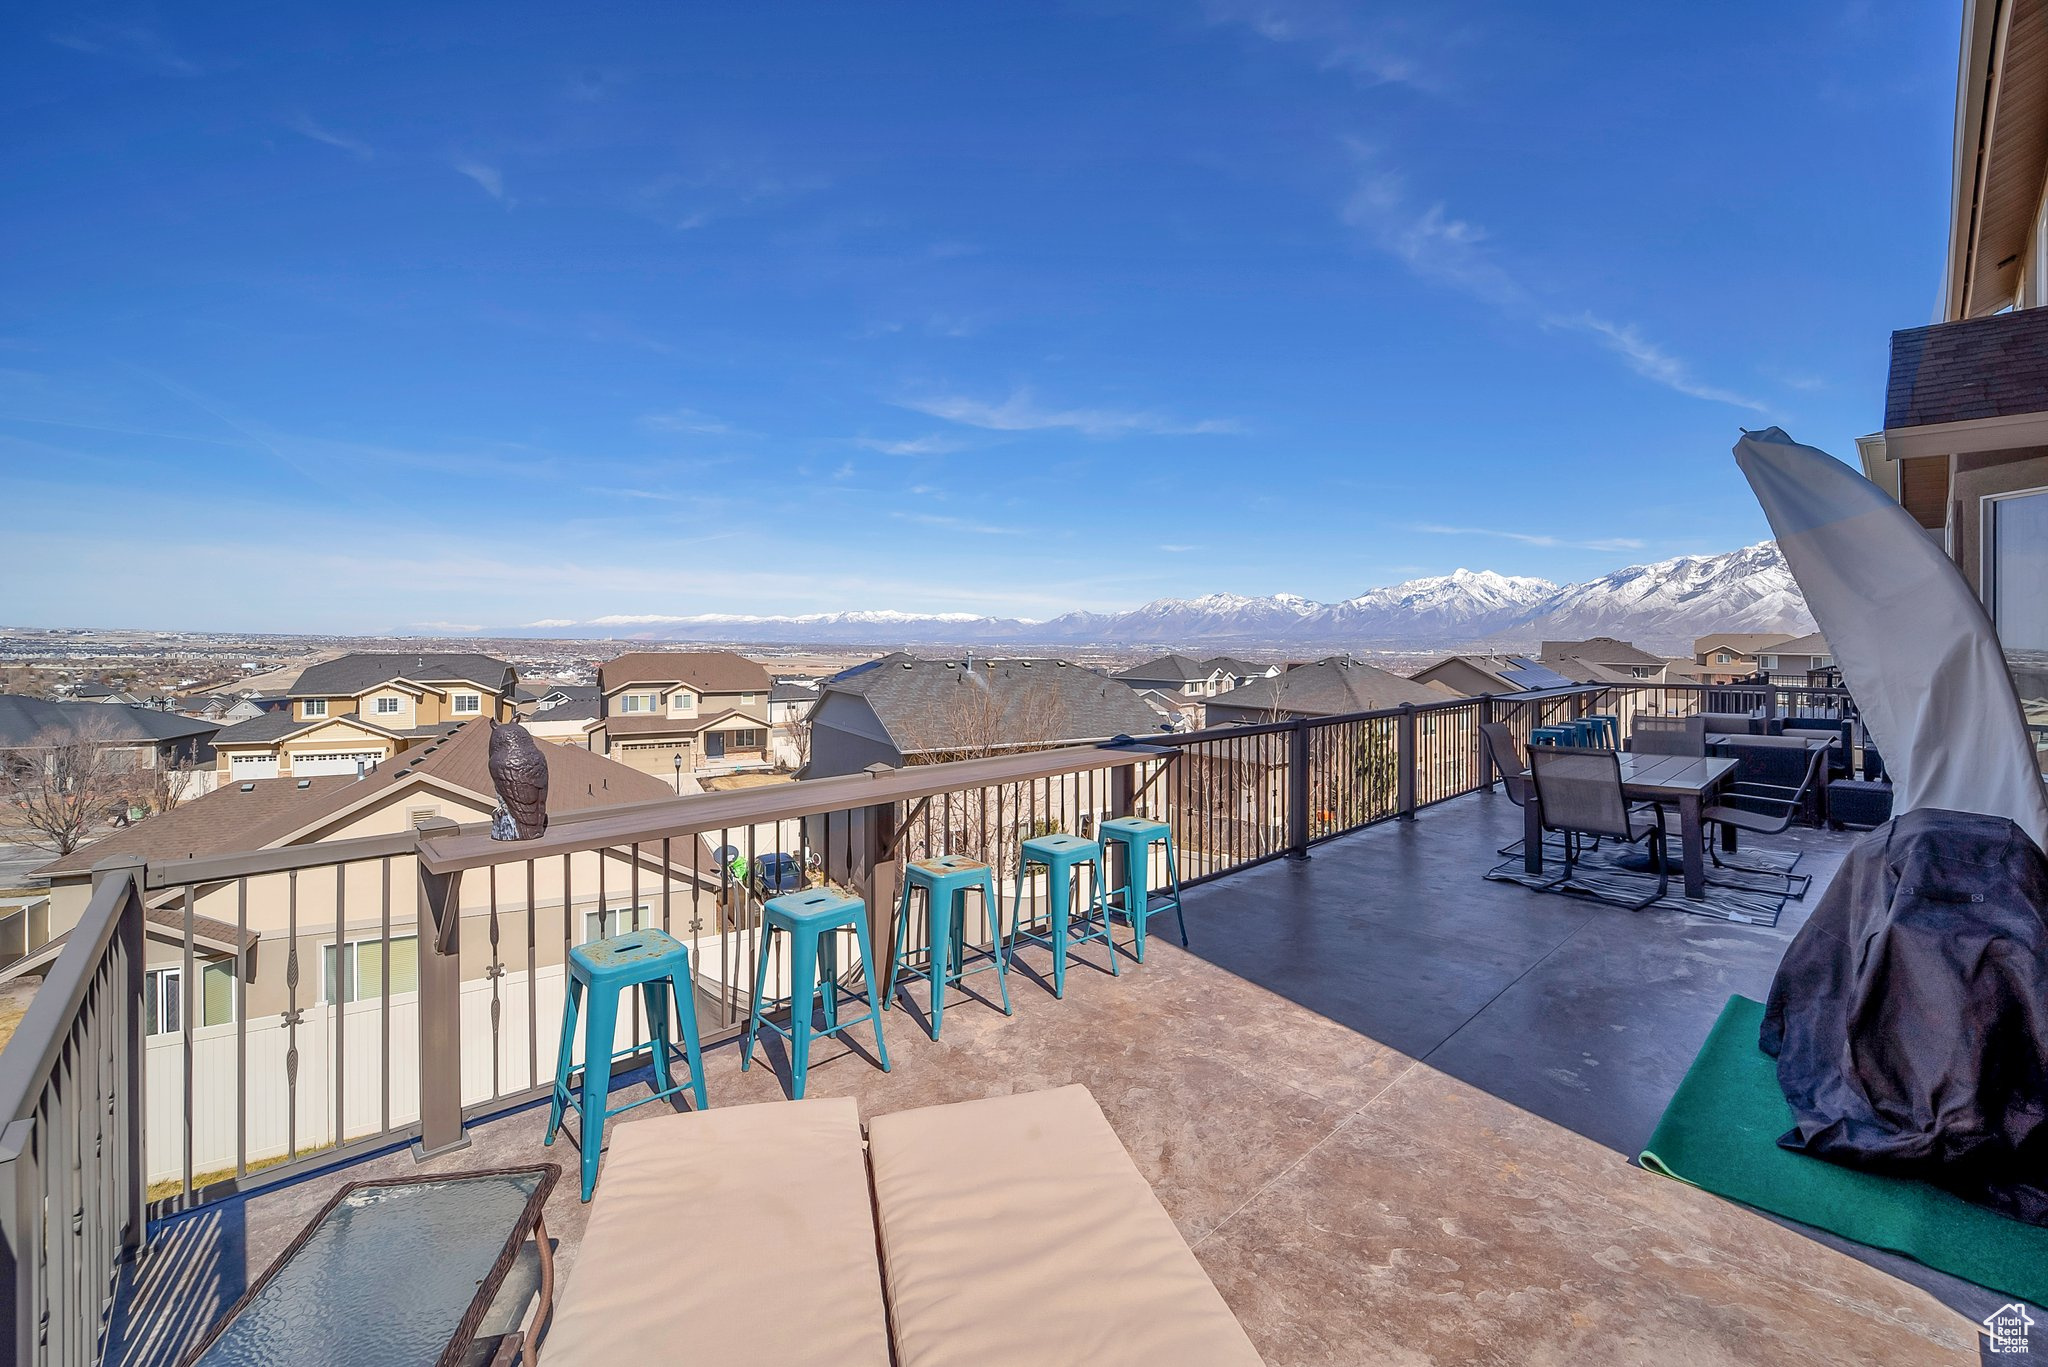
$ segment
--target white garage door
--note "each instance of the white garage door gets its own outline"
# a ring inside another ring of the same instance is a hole
[[[231,779],[239,781],[278,776],[279,768],[277,758],[270,754],[230,754]]]
[[[354,775],[360,770],[365,771],[382,759],[382,751],[319,752],[295,754],[292,759],[292,774],[298,777],[308,777],[339,774]]]

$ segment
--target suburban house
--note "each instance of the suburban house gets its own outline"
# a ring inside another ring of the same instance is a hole
[[[599,698],[565,702],[529,712],[520,722],[536,740],[557,744],[566,744],[601,751],[603,747],[603,704]]]
[[[1382,669],[1338,656],[1313,663],[1295,666],[1276,676],[1251,682],[1211,699],[1206,707],[1210,726],[1334,716],[1399,706],[1404,703],[1424,704],[1444,701],[1441,692]]]
[[[223,727],[237,724],[263,715],[265,709],[255,699],[224,694],[204,694],[179,699],[174,709],[182,715],[212,722]]]
[[[1800,684],[1808,683],[1812,676],[1831,670],[1835,664],[1825,638],[1817,632],[1798,637],[1787,637],[1778,643],[1759,651],[1757,662],[1759,671],[1769,675],[1774,682]]]
[[[1527,656],[1517,655],[1453,655],[1429,665],[1412,676],[1412,681],[1454,696],[1475,697],[1489,694],[1500,695],[1571,686],[1574,681]]]
[[[1594,637],[1585,641],[1544,641],[1537,661],[1546,668],[1577,683],[1660,683],[1668,681],[1668,660],[1612,637]]]
[[[211,743],[221,729],[219,723],[135,705],[80,701],[59,701],[0,693],[0,748],[11,762],[28,762],[36,752],[84,742],[116,751],[122,764],[145,770],[172,763],[207,765],[212,761]]]
[[[1126,684],[1058,659],[933,660],[895,653],[826,679],[811,715],[811,753],[802,778],[857,773],[877,763],[896,766],[1148,734],[1162,729],[1162,718]]]
[[[1279,665],[1262,665],[1226,656],[1218,656],[1199,660],[1183,654],[1169,653],[1117,673],[1114,677],[1134,689],[1205,698],[1281,672]]]
[[[656,651],[624,653],[599,667],[601,707],[597,725],[603,737],[593,745],[621,763],[647,774],[674,780],[680,774],[721,773],[770,767],[768,710],[772,681],[763,665],[735,653],[715,651]]]
[[[520,686],[515,692],[515,699],[522,719],[567,704],[582,702],[596,702],[603,696],[597,684],[564,684],[556,683],[543,688]]]
[[[783,727],[793,725],[804,720],[819,697],[818,680],[810,677],[777,677],[773,681],[769,697],[768,719],[772,727]]]
[[[386,901],[378,862],[348,866],[346,903],[337,917],[332,874],[318,891],[280,877],[251,878],[242,902],[232,881],[152,894],[146,924],[146,1030],[152,1034],[179,1030],[186,896],[190,895],[197,983],[192,994],[194,1028],[231,1024],[237,946],[247,953],[245,1012],[252,1029],[289,1008],[378,994],[386,971],[393,995],[413,991],[416,944],[410,928],[416,913],[411,864],[397,871],[407,895]],[[488,772],[489,721],[477,718],[359,778],[352,774],[252,779],[236,782],[86,846],[34,871],[50,883],[47,938],[0,971],[0,981],[40,971],[52,962],[89,902],[92,865],[117,855],[172,860],[387,835],[439,820],[468,824],[489,821],[497,802]],[[669,796],[669,785],[581,749],[550,750],[548,809],[557,818],[610,805]],[[643,905],[661,870],[650,866],[636,884],[620,866],[605,897],[595,854],[573,856],[568,882],[576,942],[626,927],[628,889],[639,886]],[[470,879],[460,887],[464,918],[489,916],[489,885]],[[563,872],[550,861],[536,872],[557,916],[563,915]],[[375,959],[357,948],[358,941],[380,942],[387,907],[393,926],[390,950]],[[491,959],[464,953],[463,978],[484,981]],[[500,943],[526,944],[525,925],[499,928]],[[487,951],[492,937],[478,932],[464,941]],[[559,972],[559,931],[537,937],[558,942],[553,959]]]
[[[1789,632],[1730,632],[1712,634],[1696,638],[1693,643],[1692,659],[1696,668],[1687,677],[1699,682],[1730,683],[1755,677],[1761,670],[1759,657],[1764,651],[1793,639]]]
[[[145,696],[97,682],[87,682],[74,685],[68,691],[68,696],[75,701],[134,706],[147,705],[148,700]]]
[[[513,720],[516,673],[509,663],[479,653],[351,653],[307,667],[286,694],[289,705],[224,729],[214,738],[221,782],[276,777],[352,776],[367,771],[471,719]]]
[[[2037,18],[2025,6],[1965,0],[1953,142],[1953,184],[1939,322],[1893,332],[1882,430],[1857,441],[1865,475],[1892,495],[1947,552],[1985,604],[1996,626],[2048,773],[2048,548],[2048,210],[2048,54]]]

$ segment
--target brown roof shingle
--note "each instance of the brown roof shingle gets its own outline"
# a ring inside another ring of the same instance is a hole
[[[600,688],[607,693],[630,684],[684,683],[702,692],[756,692],[767,695],[773,682],[765,667],[743,656],[724,651],[653,651],[623,653],[599,667]]]
[[[154,861],[262,849],[281,844],[359,803],[426,776],[490,800],[495,795],[488,771],[489,726],[481,720],[463,724],[448,739],[405,752],[361,778],[345,775],[307,779],[277,778],[234,783],[86,846],[34,871],[41,875],[81,873],[112,854],[136,854]],[[548,746],[549,813],[558,814],[673,795],[671,785],[577,746]]]
[[[1884,425],[1887,430],[2048,411],[2048,309],[2027,309],[1894,332],[1892,339]]]

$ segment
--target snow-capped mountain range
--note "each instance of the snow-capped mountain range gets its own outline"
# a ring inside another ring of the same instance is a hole
[[[1289,594],[1254,597],[1218,593],[1192,599],[1161,599],[1123,613],[1074,612],[1040,622],[957,613],[918,614],[887,610],[774,616],[618,614],[582,621],[554,620],[487,634],[728,643],[802,643],[884,646],[959,644],[1294,648],[1486,646],[1495,649],[1533,647],[1542,640],[1612,635],[1651,649],[1684,652],[1696,636],[1722,631],[1807,633],[1815,629],[1802,595],[1774,541],[1734,551],[1631,566],[1587,582],[1561,586],[1546,580],[1465,569],[1377,589],[1326,604]]]

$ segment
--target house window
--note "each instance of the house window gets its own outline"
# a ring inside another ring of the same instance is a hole
[[[756,703],[757,699],[757,695],[752,692],[745,692],[741,694],[741,705],[752,705]]]
[[[326,699],[305,699],[303,703],[303,715],[308,718],[325,717],[328,713],[328,704]]]
[[[2048,774],[2048,594],[2041,593],[2041,585],[2048,580],[2048,488],[1986,499],[1984,517],[1983,595],[1992,617],[2031,732],[2042,769]]]
[[[390,696],[379,696],[374,703],[374,712],[378,715],[394,715],[400,712],[401,708],[400,699]]]
[[[732,749],[760,749],[763,745],[762,733],[758,728],[734,730],[726,733],[726,745]]]
[[[1779,668],[1779,657],[1775,655],[1762,655],[1759,660],[1760,667],[1767,672],[1776,672]]]
[[[644,695],[638,694],[625,694],[619,700],[619,711],[623,714],[633,714],[647,709],[648,698]]]
[[[585,943],[643,928],[647,925],[647,906],[623,907],[588,911],[583,916]]]
[[[185,1003],[182,966],[147,971],[144,984],[144,1022],[147,1035],[178,1034],[183,1028]],[[232,963],[216,962],[198,964],[201,979],[199,998],[194,1004],[200,1013],[194,1027],[228,1024],[233,1020],[234,994],[234,976]]]
[[[418,986],[417,943],[416,936],[394,936],[387,945],[381,938],[322,945],[322,1004],[382,998],[388,961],[389,990],[393,995],[415,992]]]
[[[1727,652],[1723,652],[1716,655],[1716,662],[1723,665],[1731,663],[1731,657]]]
[[[474,714],[481,711],[481,699],[478,693],[455,693],[453,697],[453,711],[457,714]]]

